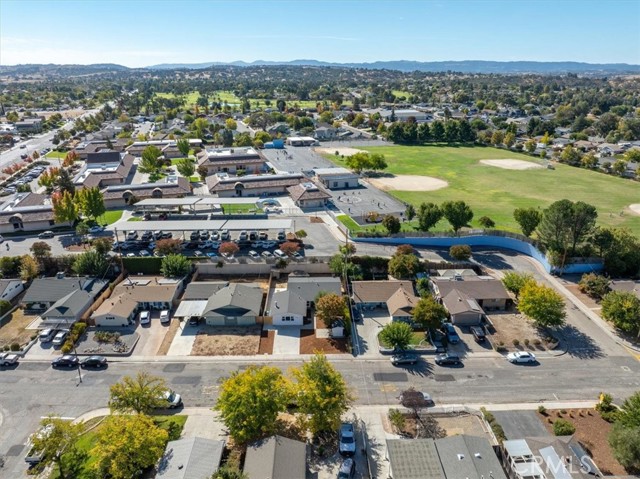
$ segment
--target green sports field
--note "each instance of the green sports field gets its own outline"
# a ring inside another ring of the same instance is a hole
[[[544,208],[554,201],[565,198],[575,201],[581,200],[597,206],[599,214],[598,224],[628,228],[640,237],[640,216],[634,215],[628,208],[629,204],[640,203],[640,183],[600,173],[563,165],[556,165],[555,169],[509,170],[481,164],[481,159],[515,159],[533,162],[541,162],[534,157],[509,151],[487,147],[415,146],[383,146],[367,148],[370,152],[383,154],[389,166],[387,172],[395,174],[428,176],[446,180],[450,186],[439,190],[426,192],[404,191],[389,191],[392,195],[403,201],[417,205],[423,202],[440,203],[449,200],[463,200],[471,206],[474,212],[473,226],[479,227],[478,218],[486,215],[495,221],[497,228],[515,231],[520,230],[512,217],[513,209],[521,207],[537,207]],[[344,166],[344,160],[328,154],[329,159]],[[437,229],[447,229],[444,221]]]

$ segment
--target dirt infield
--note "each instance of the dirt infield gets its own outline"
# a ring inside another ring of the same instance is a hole
[[[526,161],[514,159],[496,159],[494,160],[480,160],[480,163],[491,166],[512,170],[523,170],[544,168],[544,166],[537,163]]]
[[[632,204],[628,206],[630,207],[629,208],[632,212],[633,213],[640,216],[640,204]]]
[[[448,183],[445,181],[434,177],[411,175],[396,175],[392,177],[372,178],[366,179],[374,186],[385,191],[391,190],[410,191],[435,191],[447,187]]]
[[[326,148],[321,147],[319,148],[315,148],[314,151],[321,153],[327,154],[334,155],[337,150],[338,154],[347,157],[364,151],[362,150],[348,147]]]

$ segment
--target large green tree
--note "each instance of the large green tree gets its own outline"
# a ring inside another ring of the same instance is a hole
[[[354,399],[343,377],[333,366],[323,354],[317,354],[309,361],[304,362],[302,366],[291,370],[291,374],[295,382],[293,388],[298,407],[300,423],[315,436],[320,433],[336,431],[339,427],[342,415],[347,412]]]
[[[434,330],[440,328],[447,315],[447,311],[444,306],[439,303],[431,296],[426,296],[419,300],[412,312],[414,322],[419,324],[426,329]]]
[[[104,202],[104,198],[103,194],[98,187],[94,187],[90,188],[85,188],[76,192],[76,199],[79,206],[79,209],[85,217],[96,219],[104,214],[106,210]]]
[[[97,276],[103,276],[109,266],[109,263],[104,254],[102,254],[96,251],[88,251],[77,256],[75,260],[72,268],[75,273],[82,276],[86,275]]]
[[[640,300],[633,292],[623,291],[611,291],[605,295],[602,301],[602,314],[603,318],[610,322],[617,328],[629,334],[636,336],[640,336]]]
[[[399,321],[393,321],[383,327],[378,336],[383,345],[396,351],[406,350],[412,341],[413,333],[412,327],[407,323]]]
[[[273,434],[277,428],[277,420],[279,413],[284,412],[290,397],[291,385],[278,368],[266,366],[259,367],[251,365],[244,371],[236,371],[221,384],[219,397],[215,409],[220,412],[221,417],[230,434],[237,443],[244,444]]]
[[[112,412],[126,413],[149,414],[155,409],[161,408],[168,405],[164,395],[168,388],[163,378],[151,375],[143,371],[138,373],[135,377],[125,376],[120,382],[113,384],[110,388],[110,395],[109,406]]]
[[[187,158],[183,158],[177,162],[176,168],[181,175],[187,178],[189,178],[194,175],[196,169],[194,163],[191,159]]]
[[[447,201],[442,204],[441,207],[443,215],[449,222],[456,233],[464,226],[468,225],[473,218],[474,214],[470,207],[463,201]]]
[[[389,260],[388,267],[389,274],[395,278],[400,279],[412,279],[420,269],[420,262],[415,254],[396,254]]]
[[[518,305],[519,310],[533,320],[538,326],[548,327],[559,326],[563,324],[566,316],[565,305],[561,295],[551,288],[532,281],[528,281],[521,290]]]
[[[515,294],[516,298],[519,297],[520,292],[524,287],[528,283],[534,281],[533,276],[529,273],[508,272],[503,275],[502,281],[503,284],[507,290]]]
[[[542,215],[538,209],[532,208],[516,208],[513,214],[514,218],[519,225],[523,234],[526,236],[530,236],[535,230],[538,226],[541,220]]]
[[[396,216],[392,215],[386,215],[383,219],[382,224],[387,230],[390,234],[396,234],[400,232],[401,226],[400,220]]]
[[[548,248],[564,255],[575,253],[577,245],[586,238],[594,231],[597,214],[595,207],[581,201],[574,202],[564,199],[553,203],[543,211],[541,220],[538,229],[538,235]]]
[[[436,225],[443,217],[443,213],[440,207],[433,203],[423,203],[419,206],[417,215],[418,221],[418,230],[427,232]]]
[[[36,450],[42,452],[42,460],[38,467],[43,468],[51,464],[56,465],[60,479],[72,479],[76,477],[79,471],[78,468],[82,466],[83,459],[82,454],[77,447],[77,443],[84,430],[84,423],[78,421],[77,423],[54,416],[49,416],[41,421],[41,425],[43,433],[32,435],[32,447]]]
[[[72,223],[76,221],[78,217],[78,206],[75,201],[73,194],[68,191],[64,191],[63,193],[57,192],[52,196],[54,219],[56,223],[65,223],[69,222]]]
[[[72,195],[75,193],[75,186],[71,177],[68,171],[64,168],[60,168],[56,179],[54,183],[55,185],[61,193],[67,192]]]
[[[138,170],[143,173],[154,174],[158,172],[162,165],[160,158],[162,154],[160,149],[153,145],[149,145],[143,150],[140,161],[139,160]]]
[[[322,320],[328,328],[336,319],[345,317],[346,313],[346,303],[343,297],[334,293],[330,293],[322,296],[315,302],[316,314],[318,318]]]
[[[168,435],[167,431],[155,425],[152,419],[145,415],[114,415],[106,418],[98,431],[95,445],[90,452],[93,463],[93,469],[98,477],[108,477],[112,479],[128,479],[139,477],[141,471],[155,465],[162,455],[168,440]]]
[[[170,254],[162,259],[161,268],[162,275],[169,278],[181,278],[186,276],[191,271],[192,265],[188,258],[180,254]]]
[[[631,473],[640,472],[640,426],[630,427],[625,427],[623,424],[615,423],[612,428],[608,441],[611,447],[613,454],[617,461]]]
[[[190,147],[189,140],[185,138],[184,138],[177,140],[176,145],[181,154],[185,157],[189,156]]]

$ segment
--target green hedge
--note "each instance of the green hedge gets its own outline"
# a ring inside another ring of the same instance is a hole
[[[135,274],[139,273],[148,274],[160,274],[162,258],[152,257],[134,257],[132,258],[122,258],[123,265],[126,271],[130,274]]]

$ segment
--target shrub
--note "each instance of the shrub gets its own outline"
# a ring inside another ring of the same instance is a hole
[[[528,338],[524,340],[524,345],[528,347],[530,345],[530,341]]]
[[[540,346],[541,344],[541,340],[537,338],[535,340],[534,338],[533,344],[536,346]]]
[[[11,303],[5,300],[0,300],[0,316],[2,316],[6,313],[12,308]]]
[[[20,345],[18,343],[14,342],[15,343],[11,343],[10,348],[11,351],[19,351],[20,349]]]
[[[401,432],[404,428],[405,422],[405,418],[403,414],[397,409],[390,409],[388,413],[388,417],[389,421],[396,431]]]
[[[66,354],[70,353],[73,349],[73,343],[69,340],[67,340],[63,345],[61,348],[61,352],[64,354]]]
[[[575,426],[567,420],[559,419],[553,423],[553,429],[554,435],[559,436],[564,436],[571,435],[575,433]]]
[[[517,339],[513,339],[513,341],[512,342],[515,347],[518,347],[520,345],[520,341]]]
[[[546,415],[547,413],[547,412],[546,408],[542,405],[541,404],[538,408],[538,413],[540,413],[542,415]]]
[[[449,252],[450,256],[456,260],[460,261],[464,261],[468,260],[471,256],[472,253],[471,246],[462,244],[464,245],[457,245],[451,246]]]

